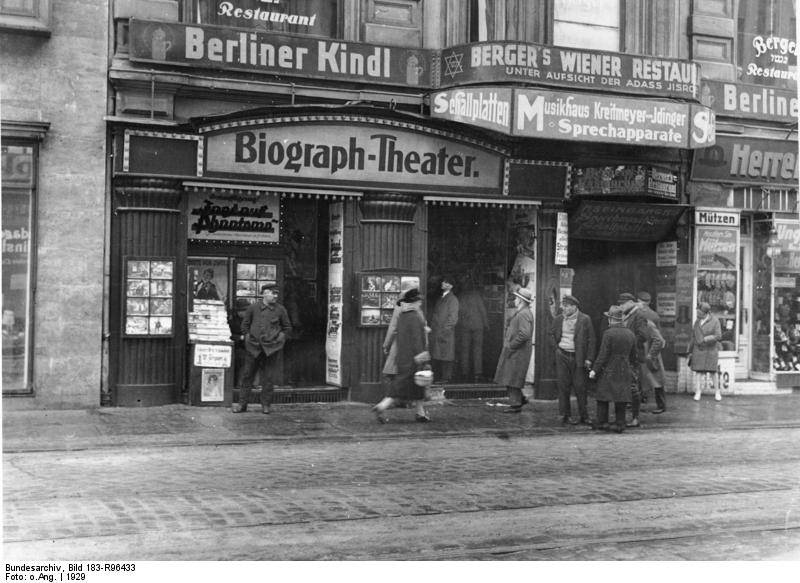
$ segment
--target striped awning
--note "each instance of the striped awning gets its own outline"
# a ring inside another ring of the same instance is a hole
[[[541,201],[527,199],[501,198],[479,198],[443,196],[424,196],[424,200],[426,204],[445,206],[476,207],[509,207],[514,208],[536,206],[541,206]]]
[[[245,194],[249,195],[270,194],[279,194],[282,198],[315,199],[328,199],[337,200],[347,198],[357,198],[362,196],[362,192],[309,189],[296,189],[276,188],[263,185],[259,185],[232,183],[220,183],[185,181],[183,184],[187,192],[193,192],[213,194]]]

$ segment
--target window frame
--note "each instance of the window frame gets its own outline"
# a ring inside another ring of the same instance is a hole
[[[3,382],[2,396],[32,396],[36,390],[33,377],[34,371],[35,319],[35,302],[38,260],[37,249],[38,228],[39,174],[40,143],[49,124],[42,124],[42,128],[12,128],[6,132],[7,121],[3,121],[3,128],[2,141],[4,145],[28,147],[32,148],[32,177],[30,194],[29,275],[28,273],[26,313],[27,329],[24,348],[26,357],[25,383],[23,387],[9,390]]]
[[[37,15],[14,14],[6,11],[4,7],[4,0],[0,0],[0,31],[43,36],[49,37],[52,31],[51,26],[52,0],[32,0],[37,9]]]

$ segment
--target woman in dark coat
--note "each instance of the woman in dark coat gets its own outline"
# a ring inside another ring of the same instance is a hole
[[[416,357],[426,351],[425,330],[425,319],[421,309],[421,297],[417,288],[406,291],[400,300],[400,307],[395,336],[397,373],[391,383],[387,396],[373,408],[379,422],[385,423],[389,420],[382,414],[388,409],[401,403],[414,402],[416,406],[416,420],[422,422],[431,421],[424,408],[425,389],[414,382],[414,375],[422,364]]]
[[[695,389],[694,400],[699,402],[703,389],[708,387],[709,383],[714,387],[714,377],[717,373],[718,363],[718,354],[721,337],[721,325],[719,321],[710,311],[710,305],[704,301],[698,307],[698,315],[693,327],[693,333],[689,344],[690,362],[690,367],[695,373]],[[720,402],[721,394],[718,382],[715,387],[715,399]]]
[[[514,299],[516,311],[509,322],[505,335],[503,347],[498,363],[494,379],[495,384],[507,386],[510,405],[509,413],[519,413],[527,400],[522,393],[526,375],[531,360],[534,319],[530,306],[532,295],[529,289],[521,288],[514,293]]]
[[[631,400],[631,387],[634,377],[634,371],[638,364],[636,345],[636,335],[623,324],[624,310],[618,306],[611,306],[605,314],[608,319],[608,327],[603,334],[599,353],[589,374],[590,379],[599,378],[596,391],[597,409],[597,418],[595,429],[606,430],[610,428],[608,416],[610,401],[614,401],[616,433],[622,433],[626,425],[625,416],[626,406]]]

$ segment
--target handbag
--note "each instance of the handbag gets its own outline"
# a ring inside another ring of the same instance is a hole
[[[424,350],[413,357],[414,362],[418,367],[428,362],[430,362],[431,358],[430,354],[428,350]]]

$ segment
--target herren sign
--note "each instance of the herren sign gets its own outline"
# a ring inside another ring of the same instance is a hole
[[[416,132],[396,127],[352,123],[269,123],[262,119],[207,130],[205,147],[205,177],[258,179],[287,184],[305,183],[319,187],[324,185],[426,192],[452,192],[462,194],[500,194],[502,186],[502,158],[500,153],[471,144],[455,141],[435,133]]]
[[[782,185],[797,188],[799,178],[797,141],[772,140],[725,136],[718,136],[716,146],[700,150],[695,153],[691,179],[699,181],[728,182],[754,184]]]

